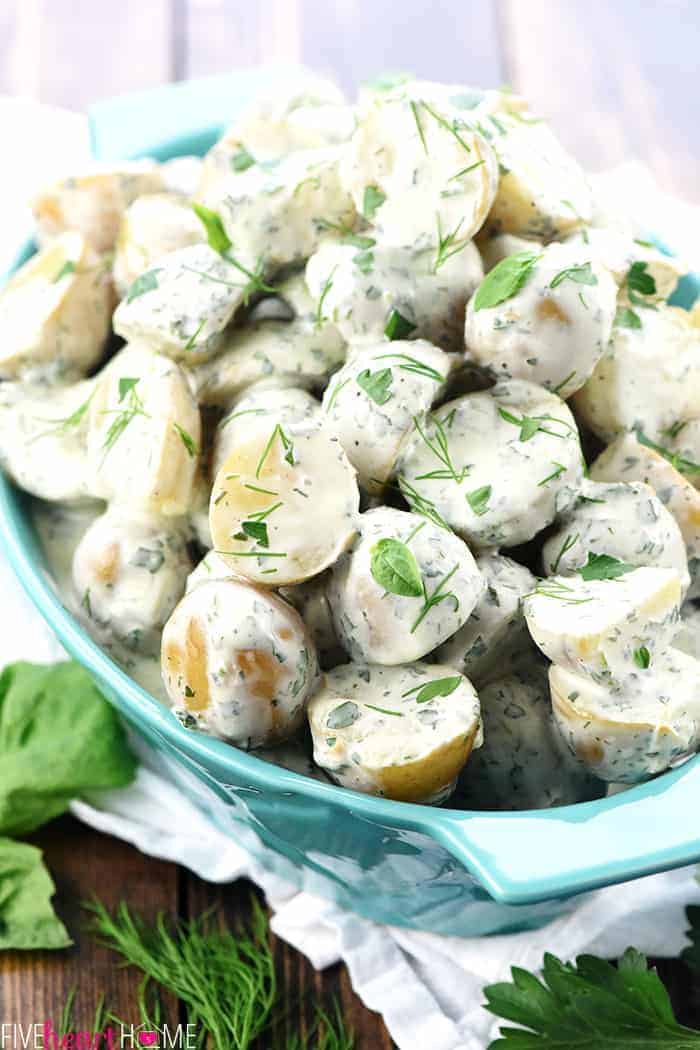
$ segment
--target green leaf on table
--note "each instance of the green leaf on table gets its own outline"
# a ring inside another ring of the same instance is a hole
[[[607,554],[596,554],[589,551],[586,565],[576,570],[585,581],[606,580],[615,579],[635,569],[635,567]]]
[[[387,592],[401,596],[414,597],[423,597],[424,590],[420,570],[414,554],[406,544],[393,538],[382,538],[373,546],[370,567],[371,574],[377,583]]]
[[[490,1044],[489,1050],[601,1050],[688,1050],[700,1046],[700,1033],[679,1025],[675,1019],[667,991],[655,971],[648,969],[646,958],[630,947],[616,965],[590,955],[579,956],[575,963],[564,963],[551,954],[545,954],[541,980],[526,970],[516,967],[511,968],[512,980],[488,986],[483,990],[487,1000],[486,1009],[497,1016],[523,1027],[519,1028],[503,1027],[500,1031],[501,1037]]]
[[[541,257],[538,253],[524,251],[509,256],[500,261],[486,276],[475,293],[474,304],[475,311],[496,306],[515,295],[524,285]]]
[[[55,890],[54,884],[43,862],[41,852],[34,846],[0,837],[0,951],[10,949],[58,949],[68,947],[72,942],[63,924],[55,914],[50,902]]]
[[[20,662],[6,666],[0,677],[0,835],[25,835],[65,811],[71,800],[91,790],[126,786],[134,777],[136,764],[116,713],[100,693],[88,673],[76,662],[67,662],[46,666]]]

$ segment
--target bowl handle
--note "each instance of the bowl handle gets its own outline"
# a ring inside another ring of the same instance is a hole
[[[102,101],[91,107],[88,113],[93,154],[97,159],[106,161],[147,155],[162,159],[159,155],[162,146],[171,157],[173,141],[181,142],[183,153],[204,153],[247,103],[262,89],[284,81],[290,74],[300,72],[300,65],[260,66],[228,74],[170,84],[141,92],[135,92]]]
[[[511,904],[522,904],[577,893],[700,861],[700,822],[696,819],[700,795],[700,755],[671,772],[607,798],[572,806],[518,813],[444,812],[431,828],[433,836],[472,873],[496,900]]]

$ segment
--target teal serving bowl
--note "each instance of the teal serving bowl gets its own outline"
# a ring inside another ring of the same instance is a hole
[[[614,797],[554,809],[513,813],[473,812],[395,802],[342,789],[270,764],[215,739],[186,730],[162,704],[145,692],[93,642],[56,595],[31,520],[29,500],[0,476],[0,537],[4,551],[27,594],[66,648],[92,675],[131,728],[156,750],[159,765],[213,821],[217,827],[246,848],[265,867],[290,882],[378,922],[456,935],[473,935],[537,927],[575,904],[580,893],[700,860],[700,829],[694,821],[700,792],[700,758]],[[229,120],[260,86],[286,72],[265,70],[173,86],[103,103],[91,114],[94,152],[100,160],[151,155],[161,160],[206,151]],[[691,276],[683,281],[674,301],[687,308],[700,292],[700,279]],[[35,246],[29,241],[19,249],[13,270],[31,256]]]

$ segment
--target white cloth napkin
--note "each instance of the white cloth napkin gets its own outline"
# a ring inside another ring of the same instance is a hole
[[[496,1036],[499,1023],[481,1008],[483,984],[507,978],[511,964],[537,970],[547,949],[568,960],[584,950],[608,957],[618,956],[630,943],[649,954],[677,956],[685,942],[684,906],[700,902],[700,889],[689,867],[587,895],[576,910],[537,931],[484,938],[455,938],[378,925],[282,881],[265,870],[232,839],[222,834],[174,784],[169,763],[139,740],[134,743],[143,761],[134,785],[71,804],[72,813],[93,827],[126,840],[146,854],[178,862],[205,879],[221,883],[248,876],[262,888],[274,912],[272,926],[276,934],[304,953],[318,970],[341,960],[347,965],[355,991],[369,1008],[381,1013],[394,1040],[402,1050],[481,1050]],[[28,225],[28,212],[18,207],[31,189],[52,175],[88,159],[88,140],[84,118],[24,101],[0,99],[0,140],[6,144],[7,161],[0,171],[0,270],[8,261]],[[639,230],[659,230],[684,258],[700,270],[700,212],[659,192],[650,174],[639,165],[628,165],[598,180],[614,205],[637,213]],[[0,634],[0,666],[15,660],[53,661],[65,655],[55,637],[36,613],[0,555],[0,591],[3,595],[4,629]]]

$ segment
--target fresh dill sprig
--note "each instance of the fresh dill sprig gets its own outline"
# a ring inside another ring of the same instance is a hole
[[[89,397],[72,413],[66,417],[58,418],[50,418],[40,421],[52,424],[52,426],[38,434],[31,440],[30,444],[45,437],[56,434],[61,435],[69,432],[78,428],[85,416],[88,410],[95,391],[93,390]]]
[[[102,447],[103,453],[103,461],[130,424],[138,415],[150,419],[150,415],[145,409],[144,404],[136,390],[140,378],[121,377],[118,384],[119,402],[125,407],[114,409],[104,410],[102,415],[113,415],[114,417],[109,427]]]
[[[265,462],[276,439],[279,438],[285,454],[283,459],[291,465],[294,465],[295,460],[294,455],[294,446],[292,441],[285,433],[279,422],[274,428],[257,464],[255,474],[256,479],[260,479],[260,474]]]
[[[430,438],[424,429],[418,417],[414,416],[414,426],[426,446],[439,461],[444,464],[444,469],[440,468],[425,474],[417,476],[415,480],[439,480],[452,479],[457,485],[461,484],[469,472],[469,467],[465,466],[458,471],[452,461],[446,431],[441,421],[434,415],[429,415],[429,419],[433,424],[435,432],[435,438]]]
[[[451,570],[440,580],[431,594],[428,594],[424,580],[423,583],[423,594],[424,604],[419,614],[410,629],[410,634],[414,633],[433,607],[446,600],[452,600],[455,604],[455,611],[459,610],[459,600],[453,591],[447,591],[444,589],[446,585],[458,569],[458,564],[455,564]]]
[[[449,532],[452,531],[449,525],[439,512],[433,502],[421,494],[408,480],[404,475],[398,475],[397,482],[399,491],[409,505],[411,510]]]
[[[319,300],[317,306],[314,325],[316,329],[320,329],[328,319],[323,313],[323,309],[326,298],[333,286],[333,277],[338,267],[335,266],[324,282]]]
[[[446,234],[443,233],[440,215],[438,212],[437,217],[437,222],[438,244],[435,258],[432,268],[432,273],[437,274],[438,270],[452,257],[464,250],[471,240],[465,237],[458,239],[459,232],[463,224],[463,219],[461,219],[455,228]]]
[[[397,366],[401,370],[422,376],[440,383],[444,382],[446,377],[435,369],[427,365],[410,355],[402,353],[387,353],[376,356],[374,360],[392,359],[402,362]]]

